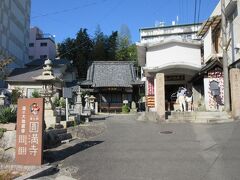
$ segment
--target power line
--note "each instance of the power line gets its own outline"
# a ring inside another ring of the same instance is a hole
[[[189,5],[189,0],[187,0],[187,10],[186,8],[187,16],[187,22],[188,24],[190,20],[189,11],[190,13],[189,6],[191,7],[190,4],[191,4],[191,0]]]
[[[200,16],[201,8],[201,0],[199,0],[198,13],[197,22],[199,23]]]
[[[80,6],[72,8],[66,9],[65,9],[58,11],[47,13],[39,15],[33,16],[32,19],[34,19],[42,17],[50,16],[58,14],[65,13],[80,9],[81,8],[83,8],[98,4],[100,2],[95,1],[91,3],[90,3]],[[108,0],[102,0],[102,2],[106,1]]]
[[[196,19],[197,9],[197,0],[193,1],[195,2],[194,5],[194,25],[196,23]]]
[[[89,41],[85,41],[85,42],[80,43],[82,44],[76,45],[75,43],[75,47],[71,48],[66,52],[62,54],[61,54],[57,57],[61,57],[76,49],[82,46],[88,42]]]

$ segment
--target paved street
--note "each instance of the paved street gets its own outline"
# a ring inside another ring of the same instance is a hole
[[[158,124],[150,122],[140,122],[135,120],[135,116],[119,116],[107,117],[104,121],[107,126],[105,133],[85,143],[86,147],[61,161],[59,165],[61,169],[59,173],[65,171],[65,175],[78,179],[85,180],[232,180],[239,179],[240,175],[240,122],[227,123],[223,124],[190,124],[186,123],[178,124]]]

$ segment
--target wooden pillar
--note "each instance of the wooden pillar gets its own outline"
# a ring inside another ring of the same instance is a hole
[[[156,99],[155,97],[156,101],[155,104],[157,113],[160,119],[161,120],[165,120],[165,83],[164,74],[162,73],[157,73],[156,76],[156,82],[155,86],[156,90],[155,93],[156,91]]]

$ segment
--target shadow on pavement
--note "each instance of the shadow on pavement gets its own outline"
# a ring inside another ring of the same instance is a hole
[[[44,152],[44,161],[50,163],[58,162],[59,161],[63,160],[72,155],[89,148],[93,146],[97,145],[104,142],[105,141],[86,141],[84,142],[83,142],[76,144],[73,146],[65,148],[66,149],[48,151]]]
[[[90,121],[103,121],[112,116],[105,116],[97,115],[93,115],[95,116],[91,116],[90,119],[89,117]]]

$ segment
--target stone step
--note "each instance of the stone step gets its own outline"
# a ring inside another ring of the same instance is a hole
[[[61,134],[58,134],[58,138],[59,136],[60,141],[64,141],[67,140],[72,139],[72,137],[71,133],[65,133]]]
[[[169,112],[168,119],[167,119],[170,123],[170,121],[175,122],[181,122],[179,121],[188,122],[208,122],[225,121],[231,118],[228,113],[224,112],[171,112],[170,114]]]
[[[55,127],[53,128],[58,129],[63,129],[65,127],[61,124],[55,124]]]
[[[226,115],[222,116],[168,116],[167,120],[168,119],[229,119],[229,116],[224,116]]]
[[[59,129],[52,129],[47,131],[50,132],[51,131],[53,133],[58,134],[56,135],[67,133],[67,129],[66,128],[63,128]]]
[[[159,121],[159,117],[157,113],[155,112],[139,112],[136,114],[136,119],[139,121],[150,121],[155,122]],[[130,114],[134,116],[135,116],[135,114]]]
[[[228,122],[232,122],[232,119],[209,119],[201,120],[197,119],[199,120],[168,120],[165,122],[172,123],[219,123]]]
[[[225,112],[200,112],[196,111],[192,112],[173,112],[175,111],[169,113],[172,115],[178,115],[176,116],[183,115],[189,115],[204,116],[216,116],[229,115]]]

